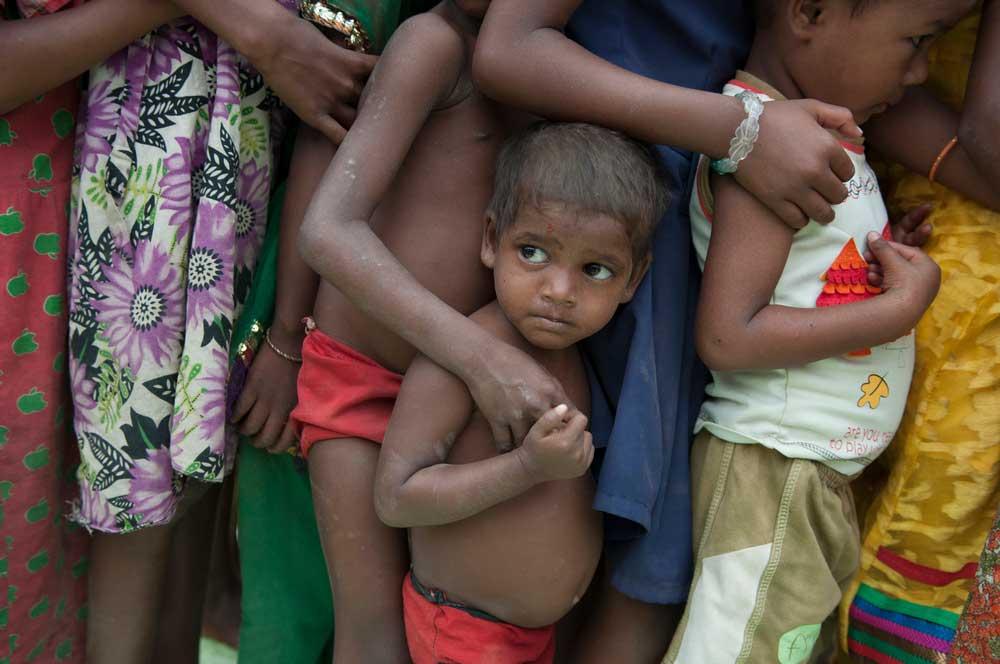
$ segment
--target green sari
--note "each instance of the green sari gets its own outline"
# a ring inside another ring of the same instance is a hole
[[[242,583],[242,616],[239,660],[241,664],[270,664],[276,662],[295,664],[326,664],[332,656],[334,614],[328,576],[315,521],[308,472],[302,459],[286,454],[273,455],[244,443],[239,452],[237,483],[238,529]],[[248,301],[234,331],[232,383],[241,383],[274,313],[280,218],[285,188],[283,184],[276,188],[269,209],[268,227]],[[381,51],[397,24],[410,15],[434,6],[424,0],[337,0],[337,8],[358,22],[373,53]],[[295,142],[288,135],[288,147]]]

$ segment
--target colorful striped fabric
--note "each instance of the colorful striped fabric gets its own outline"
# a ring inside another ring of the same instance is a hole
[[[857,660],[886,664],[945,664],[959,617],[951,612],[921,605],[891,597],[862,583],[850,607],[850,627],[848,631],[848,648]]]

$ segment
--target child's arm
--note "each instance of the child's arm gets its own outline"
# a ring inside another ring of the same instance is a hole
[[[590,465],[594,452],[590,434],[584,430],[588,421],[583,414],[562,405],[547,411],[533,426],[521,446],[510,452],[468,464],[452,465],[445,462],[452,445],[465,428],[472,413],[472,399],[461,380],[423,357],[417,357],[407,372],[381,450],[375,483],[375,506],[380,519],[388,525],[402,528],[440,525],[465,519],[521,494],[537,484],[552,480],[580,477]]]
[[[298,234],[309,202],[336,148],[325,136],[303,124],[299,128],[290,167],[281,214],[274,315],[270,329],[270,338],[277,348],[292,356],[300,356],[304,335],[302,318],[311,313],[320,279],[303,261],[297,249]],[[263,343],[254,358],[245,386],[234,408],[232,421],[238,424],[240,433],[249,437],[253,446],[275,453],[283,451],[295,444],[295,433],[288,416],[297,402],[297,378],[300,365],[278,355],[268,344]]]
[[[939,101],[927,90],[920,88],[909,89],[903,101],[883,116],[875,119],[866,128],[870,140],[886,157],[916,172],[927,174],[941,150],[956,136],[959,140],[953,150],[941,162],[936,181],[995,210],[1000,210],[1000,87],[995,83],[1000,76],[1000,1],[988,0],[983,9],[980,30],[967,88],[963,111],[959,113]]]
[[[388,250],[369,227],[369,219],[391,185],[416,136],[433,108],[451,95],[467,56],[461,38],[432,14],[424,14],[405,22],[395,33],[370,80],[356,121],[328,168],[310,206],[300,234],[300,249],[309,265],[365,312],[460,378],[470,387],[478,406],[491,423],[496,441],[503,447],[520,440],[537,417],[553,405],[568,402],[559,383],[522,352],[500,342],[421,286]]]
[[[365,81],[375,64],[377,58],[338,47],[308,22],[297,17],[274,0],[174,0],[183,9],[226,40],[249,59],[276,93],[302,120],[322,133],[335,144],[341,142],[354,117],[356,103]],[[377,1],[371,0],[369,4],[377,6]]]
[[[626,71],[588,52],[561,32],[581,0],[493,0],[477,43],[474,68],[478,85],[492,97],[546,117],[593,123],[615,128],[654,144],[669,145],[719,158],[727,155],[735,128],[746,117],[738,100],[726,96],[670,85]],[[850,111],[809,100],[770,103],[762,116],[760,135],[755,148],[736,173],[736,179],[787,224],[800,228],[811,218],[825,223],[833,220],[832,204],[841,203],[848,195],[842,183],[853,176],[853,164],[825,127],[860,136]]]
[[[178,8],[166,0],[93,0],[79,7],[22,21],[0,21],[0,114],[5,113],[81,74],[146,32],[180,15]]]
[[[722,371],[763,369],[796,366],[847,353],[857,349],[888,343],[910,332],[936,294],[940,276],[937,264],[917,249],[869,237],[869,245],[884,269],[883,294],[861,302],[822,308],[795,308],[769,304],[784,267],[792,240],[792,231],[751,195],[732,180],[715,176],[713,180],[716,208],[697,317],[696,342],[700,356],[710,368]]]

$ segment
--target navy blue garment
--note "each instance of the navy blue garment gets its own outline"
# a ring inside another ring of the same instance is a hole
[[[693,173],[692,154],[666,147],[658,148],[673,201],[655,236],[652,269],[631,303],[621,310],[609,326],[587,343],[586,352],[591,369],[592,425],[595,441],[606,442],[595,465],[598,487],[595,508],[606,513],[606,557],[611,566],[612,584],[621,592],[643,602],[665,604],[685,601],[690,582],[692,562],[689,450],[693,427],[703,393],[705,372],[695,356],[693,330],[699,273],[692,251],[687,210]],[[738,0],[586,0],[574,15],[566,33],[592,52],[635,73],[685,87],[719,91],[745,61],[752,36],[751,3]]]

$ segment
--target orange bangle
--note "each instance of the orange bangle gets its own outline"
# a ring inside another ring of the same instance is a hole
[[[957,144],[959,139],[956,135],[943,148],[934,161],[930,170],[928,178],[931,183],[935,182],[938,171],[943,161],[951,152]]]

